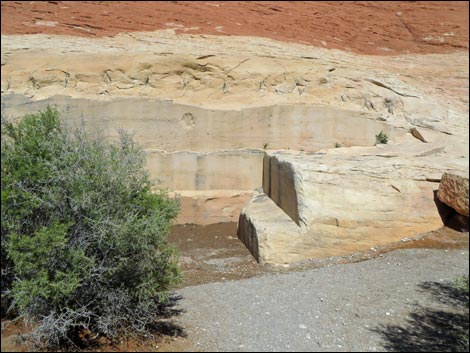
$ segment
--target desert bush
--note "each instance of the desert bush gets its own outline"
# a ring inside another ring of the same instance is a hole
[[[382,131],[380,131],[380,133],[376,135],[376,144],[387,144],[388,142],[388,138],[387,134]]]
[[[2,308],[8,303],[10,310],[40,323],[30,336],[40,346],[53,347],[77,342],[79,333],[85,331],[115,339],[124,335],[135,333],[150,335],[158,319],[158,313],[167,297],[166,293],[180,278],[175,250],[166,241],[171,221],[178,213],[178,205],[163,192],[155,193],[151,191],[152,183],[145,169],[145,153],[129,135],[121,131],[119,142],[108,142],[99,135],[87,133],[83,126],[65,129],[56,110],[48,108],[44,111],[23,117],[17,124],[2,118],[1,177],[2,286]]]

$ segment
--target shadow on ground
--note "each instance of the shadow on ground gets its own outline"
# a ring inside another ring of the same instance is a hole
[[[115,341],[110,340],[104,337],[96,339],[84,340],[82,336],[81,346],[77,347],[85,351],[114,352],[132,351],[133,352],[148,352],[155,351],[156,343],[160,344],[167,340],[173,340],[179,338],[186,338],[187,336],[185,329],[174,321],[174,318],[185,311],[176,308],[178,303],[183,297],[178,294],[173,294],[168,297],[166,301],[160,304],[155,314],[159,319],[147,327],[152,336],[146,336],[132,335],[128,337],[122,337]]]
[[[159,318],[148,329],[152,336],[136,334],[113,340],[103,336],[94,336],[89,330],[78,330],[75,337],[74,335],[71,341],[64,343],[60,351],[73,352],[81,351],[92,352],[153,352],[159,347],[165,349],[170,347],[168,342],[177,342],[181,341],[180,346],[186,350],[186,340],[187,335],[185,329],[174,321],[175,318],[184,311],[177,308],[178,302],[182,299],[182,295],[173,294],[164,302],[159,305],[155,315]],[[34,345],[35,341],[33,336],[31,336],[31,331],[34,327],[34,323],[31,325],[21,319],[15,320],[2,320],[2,328],[1,351],[16,352],[29,352],[35,349]]]
[[[445,226],[457,231],[462,232],[468,232],[470,227],[470,220],[468,216],[466,217],[462,215],[457,212],[451,207],[440,201],[437,195],[438,190],[434,190],[434,201],[442,221]]]
[[[152,331],[160,335],[175,337],[188,337],[183,327],[175,323],[173,319],[177,316],[184,312],[182,309],[176,309],[178,303],[183,297],[178,294],[172,294],[167,301],[160,305],[158,315],[161,319],[152,326]]]
[[[469,316],[469,299],[468,290],[461,288],[457,288],[450,283],[428,282],[424,282],[418,286],[418,290],[429,294],[436,301],[448,305],[448,309],[438,309],[417,305],[413,312],[408,317],[405,325],[383,325],[372,330],[381,335],[384,341],[384,348],[389,351],[412,352],[444,352],[448,351],[461,352],[468,352]]]

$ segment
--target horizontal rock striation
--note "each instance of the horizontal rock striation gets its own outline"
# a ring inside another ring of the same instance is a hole
[[[70,125],[83,119],[90,130],[102,130],[105,138],[114,139],[119,127],[130,131],[147,152],[149,173],[160,181],[158,186],[178,193],[183,206],[180,222],[233,221],[242,206],[247,205],[240,216],[239,235],[260,262],[286,263],[314,257],[334,256],[386,243],[441,226],[442,221],[435,204],[434,194],[443,173],[468,173],[468,76],[468,51],[425,55],[368,56],[254,37],[225,37],[206,35],[176,35],[173,31],[123,33],[110,38],[83,38],[47,35],[16,36],[2,34],[1,65],[2,116],[17,117],[55,104]],[[375,145],[378,134],[387,135],[389,143]],[[264,193],[250,200],[253,190],[261,187]]]
[[[119,97],[103,101],[86,98],[73,98],[66,96],[55,96],[35,101],[20,94],[3,95],[1,104],[3,116],[18,117],[44,108],[48,105],[55,106],[70,124],[78,123],[82,119],[91,130],[100,130],[109,138],[117,137],[119,128],[132,132],[141,145],[147,149],[171,152],[185,150],[204,152],[231,149],[286,149],[316,151],[322,148],[334,147],[336,142],[344,146],[369,146],[375,144],[375,134],[382,130],[395,139],[408,133],[405,129],[393,127],[385,122],[373,119],[363,112],[337,108],[332,106],[275,105],[242,109],[209,109],[167,101],[135,97],[131,98]]]

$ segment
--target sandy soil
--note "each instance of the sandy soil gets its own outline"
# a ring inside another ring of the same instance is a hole
[[[40,33],[82,36],[111,36],[121,32],[150,31],[161,29],[171,29],[182,34],[201,34],[259,36],[284,41],[291,41],[323,47],[341,49],[363,54],[394,55],[405,53],[436,53],[468,48],[469,19],[468,14],[468,2],[448,1],[344,2],[296,2],[278,1],[274,2],[242,1],[198,1],[132,2],[56,1],[12,2],[1,1],[1,34],[33,34]]]

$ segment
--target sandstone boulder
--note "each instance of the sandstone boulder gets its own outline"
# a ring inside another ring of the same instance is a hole
[[[451,207],[460,214],[467,217],[469,216],[469,179],[459,175],[448,173],[444,173],[442,177],[437,195],[440,201]]]

